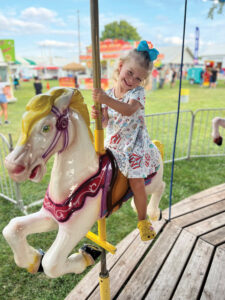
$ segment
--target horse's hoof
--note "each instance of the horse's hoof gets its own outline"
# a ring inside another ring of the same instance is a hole
[[[223,139],[220,135],[219,137],[214,139],[214,143],[215,143],[219,146],[221,146],[223,141]]]
[[[162,218],[162,211],[163,210],[159,209],[159,215],[158,213],[154,215],[148,214],[149,215],[149,219],[153,222],[156,222],[161,220]]]
[[[160,208],[160,214],[158,220],[159,222],[162,218],[162,210]]]
[[[79,251],[83,254],[87,262],[87,266],[94,264],[95,260],[97,260],[97,258],[101,255],[102,251],[97,247],[93,245],[89,244],[84,244],[80,249]],[[90,260],[88,259],[89,257],[90,259]]]
[[[41,256],[40,264],[37,272],[44,272],[42,264],[42,261],[45,253],[42,249],[38,249],[39,252]]]

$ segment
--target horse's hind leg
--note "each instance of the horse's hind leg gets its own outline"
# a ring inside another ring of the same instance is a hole
[[[80,253],[76,253],[69,256],[72,251],[74,247],[85,234],[86,233],[78,234],[75,232],[70,232],[60,224],[57,236],[54,242],[45,254],[42,261],[42,265],[44,272],[48,277],[52,278],[56,278],[64,274],[69,273],[74,273],[78,274],[83,272],[87,266],[84,256]]]
[[[40,264],[41,254],[35,249],[28,244],[26,237],[30,234],[41,232],[45,232],[53,230],[57,228],[57,223],[51,218],[47,215],[43,209],[39,210],[41,211],[25,216],[13,218],[10,222],[3,230],[3,234],[5,238],[10,246],[14,254],[14,259],[17,265],[22,268],[27,268],[29,272],[34,273],[36,272]]]
[[[157,189],[153,192],[149,203],[147,207],[147,213],[151,221],[156,221],[160,219],[160,213],[159,204],[163,193],[165,188],[165,184],[162,180],[161,182],[157,187]]]

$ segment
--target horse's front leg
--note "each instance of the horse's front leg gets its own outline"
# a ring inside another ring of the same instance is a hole
[[[79,241],[82,239],[91,228],[97,220],[98,218],[100,207],[100,197],[88,199],[87,198],[86,203],[82,209],[78,211],[73,213],[73,214],[68,221],[59,224],[59,230],[56,239],[50,248],[43,257],[42,264],[43,269],[46,275],[52,278],[55,278],[67,273],[74,273],[78,274],[83,272],[89,264],[86,257],[81,253],[75,253],[71,255],[70,254]]]
[[[30,246],[27,241],[27,235],[31,234],[50,231],[58,228],[58,224],[47,214],[43,208],[40,211],[26,216],[17,217],[11,220],[9,224],[3,229],[3,235],[7,241],[11,248],[14,254],[14,259],[17,265],[22,268],[27,268],[30,273],[36,273],[39,267],[41,258],[42,256],[39,251]]]

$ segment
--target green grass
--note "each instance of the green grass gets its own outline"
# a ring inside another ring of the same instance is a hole
[[[17,267],[14,262],[12,253],[10,248],[0,234],[0,284],[0,300],[19,299],[51,300],[53,299],[62,300],[88,271],[80,275],[68,274],[56,279],[49,279],[43,274],[30,275],[24,270]],[[208,188],[225,182],[225,161],[224,157],[213,157],[209,158],[201,158],[175,162],[173,190],[173,203],[177,202],[191,195]],[[188,109],[195,110],[201,108],[207,108],[224,107],[224,99],[225,87],[224,82],[220,82],[216,90],[205,89],[198,86],[190,86],[185,81],[184,86],[190,88],[190,102],[181,104],[181,109]],[[107,221],[107,225],[108,241],[115,245],[136,227],[137,218],[130,206],[130,200],[123,205],[121,209],[110,217]],[[20,131],[20,120],[26,104],[34,94],[32,83],[22,83],[20,90],[16,91],[15,95],[18,99],[18,103],[13,103],[8,105],[10,125],[6,126],[1,126],[0,132],[7,136],[8,133],[12,133],[14,144],[16,141]],[[147,108],[146,113],[151,113],[173,111],[177,109],[178,85],[173,90],[166,86],[165,89],[147,93]],[[37,199],[43,198],[51,170],[52,159],[48,165],[48,171],[41,183],[36,184],[29,182],[23,183],[21,187],[28,203],[30,198]],[[0,227],[1,231],[13,216],[14,217],[22,214],[12,203],[0,198],[0,218],[1,222]],[[27,237],[32,246],[46,250],[49,248],[56,236],[56,232],[50,233],[38,234]],[[163,209],[168,207],[171,168],[171,164],[165,164],[164,179],[166,183],[166,189],[159,206]],[[82,91],[89,108],[92,102],[90,91]],[[77,246],[74,251],[87,241],[85,237]],[[51,86],[57,86],[57,81],[52,81]],[[31,211],[36,212],[40,207],[34,207]],[[96,224],[92,230],[96,233]]]

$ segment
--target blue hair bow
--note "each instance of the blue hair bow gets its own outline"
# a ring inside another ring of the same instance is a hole
[[[159,54],[158,50],[154,48],[150,49],[146,41],[141,41],[138,46],[137,49],[137,51],[142,52],[142,51],[146,51],[148,52],[150,61],[154,61],[157,57]]]

